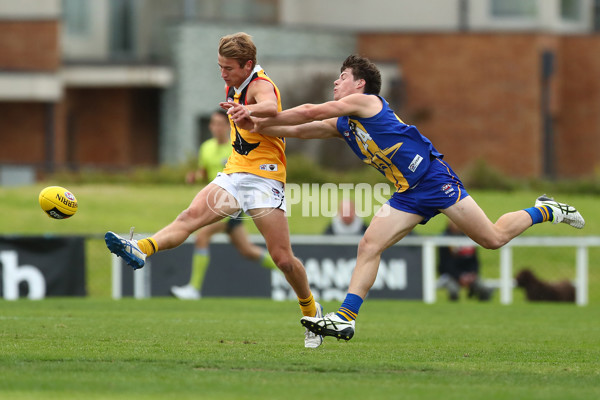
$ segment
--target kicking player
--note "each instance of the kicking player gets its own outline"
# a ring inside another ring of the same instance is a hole
[[[231,120],[230,136],[233,149],[223,172],[197,194],[189,206],[173,222],[150,237],[135,241],[122,238],[112,232],[107,232],[104,239],[110,251],[125,259],[134,269],[143,268],[146,258],[158,251],[170,249],[179,246],[196,230],[230,216],[236,216],[242,211],[249,215],[264,238],[269,253],[297,295],[302,315],[321,317],[322,308],[313,298],[304,267],[292,252],[287,221],[285,213],[286,207],[284,192],[286,174],[285,141],[281,138],[267,136],[240,128]],[[256,61],[256,47],[248,34],[241,32],[220,38],[218,53],[218,63],[225,86],[227,104],[235,104],[239,106],[237,115],[267,117],[276,115],[281,109],[281,100],[278,88]],[[305,329],[305,347],[314,348],[322,344],[322,336]]]
[[[193,300],[201,298],[201,291],[206,271],[210,263],[210,239],[214,234],[226,232],[234,246],[243,257],[260,263],[263,267],[271,269],[278,269],[270,255],[264,248],[257,246],[250,242],[241,217],[229,217],[223,220],[201,228],[196,232],[191,274],[189,282],[183,286],[171,286],[171,292],[175,297],[185,300]],[[212,136],[201,145],[198,153],[198,168],[186,176],[186,183],[210,180],[214,179],[224,168],[232,150],[230,139],[230,121],[225,111],[220,109],[212,113],[209,124],[209,130]]]
[[[441,212],[454,222],[464,233],[485,249],[498,249],[534,224],[550,221],[555,223],[564,222],[576,228],[584,228],[584,219],[574,207],[557,202],[546,196],[540,196],[532,207],[502,215],[494,224],[466,191],[458,177],[429,140],[413,126],[405,124],[390,108],[387,101],[380,96],[381,78],[378,68],[366,58],[351,55],[343,63],[339,77],[334,83],[334,100],[320,104],[305,104],[279,113],[274,117],[248,119],[239,105],[230,105],[230,114],[240,127],[279,137],[320,138],[341,138],[367,164],[376,168],[396,186],[396,192],[377,212],[359,244],[356,264],[345,300],[337,312],[321,317],[304,317],[300,320],[304,326],[316,333],[348,340],[354,335],[355,320],[365,297],[375,281],[382,252],[408,234],[418,224],[424,224],[431,218]]]

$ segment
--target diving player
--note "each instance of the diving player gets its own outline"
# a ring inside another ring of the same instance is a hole
[[[365,297],[375,281],[382,252],[411,232],[417,224],[424,224],[431,218],[441,212],[458,225],[459,229],[484,248],[498,249],[534,224],[548,221],[566,223],[576,228],[584,228],[584,219],[574,207],[557,202],[545,196],[540,196],[532,207],[502,215],[494,224],[466,191],[458,177],[429,140],[413,126],[405,124],[390,108],[386,100],[379,95],[381,84],[380,72],[369,59],[353,55],[344,60],[339,77],[334,83],[334,100],[320,104],[306,104],[280,112],[274,117],[248,119],[240,106],[231,105],[230,116],[240,126],[278,137],[319,138],[341,138],[367,164],[376,168],[396,186],[396,192],[377,212],[359,244],[356,264],[345,300],[337,312],[321,317],[304,317],[300,320],[304,326],[316,333],[348,340],[354,335],[355,320]]]

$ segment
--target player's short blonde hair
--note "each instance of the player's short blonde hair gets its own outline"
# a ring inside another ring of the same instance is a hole
[[[242,32],[237,33],[221,37],[219,42],[218,53],[223,57],[237,60],[240,66],[243,67],[247,61],[252,61],[253,68],[256,64],[256,58],[257,50],[252,40],[252,37],[246,33]]]

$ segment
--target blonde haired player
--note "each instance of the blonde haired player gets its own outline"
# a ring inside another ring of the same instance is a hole
[[[210,241],[212,236],[217,233],[226,233],[233,245],[244,258],[258,262],[261,266],[271,269],[278,269],[267,250],[254,244],[249,239],[243,223],[244,219],[241,215],[237,217],[230,217],[216,223],[203,227],[196,231],[195,243],[189,282],[182,286],[171,286],[171,293],[177,298],[187,300],[201,299],[201,291],[206,273],[210,263]],[[211,181],[222,171],[232,151],[230,139],[230,122],[225,110],[219,109],[212,113],[209,125],[209,130],[212,136],[200,146],[198,154],[198,168],[186,175],[186,181],[191,184],[197,181]]]
[[[310,289],[304,267],[292,252],[287,221],[285,214],[286,206],[284,192],[286,172],[285,143],[283,139],[265,136],[241,128],[231,121],[231,139],[233,150],[223,172],[197,194],[189,206],[171,223],[152,236],[138,241],[124,239],[109,231],[104,238],[110,251],[125,259],[134,269],[143,268],[146,258],[158,251],[169,249],[179,246],[196,230],[220,220],[227,216],[236,216],[241,210],[249,215],[264,238],[268,250],[276,265],[283,273],[298,297],[303,316],[322,317],[322,308],[314,299]],[[256,62],[256,48],[249,34],[241,32],[220,38],[218,53],[218,63],[228,99],[221,107],[227,108],[228,104],[235,103],[241,106],[236,111],[236,117],[246,116],[273,117],[282,109],[279,89]],[[322,343],[322,337],[305,329],[305,347],[316,348]]]

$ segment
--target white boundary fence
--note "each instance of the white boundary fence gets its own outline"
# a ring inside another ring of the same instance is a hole
[[[507,305],[512,303],[514,283],[513,274],[513,254],[512,249],[516,247],[573,247],[575,251],[575,269],[576,305],[583,306],[588,304],[588,289],[589,247],[600,247],[600,236],[587,236],[583,237],[519,237],[514,239],[502,248],[497,250],[500,258],[500,302]],[[476,245],[469,237],[431,236],[407,236],[394,246],[422,246],[423,302],[432,304],[436,302],[436,270],[437,246],[457,246]],[[291,235],[292,248],[295,244],[306,244],[317,245],[321,244],[336,245],[358,244],[360,237],[325,236],[319,235]],[[144,268],[134,273],[134,297],[139,298],[147,297],[148,280],[150,268]],[[120,260],[114,255],[112,259],[113,298],[120,298],[121,288],[121,265]],[[213,237],[212,241],[216,243],[229,243],[226,235],[220,234]],[[251,242],[264,244],[264,239],[259,235],[251,235]]]
[[[521,237],[513,239],[510,243],[498,250],[500,259],[500,303],[505,304],[511,304],[513,299],[512,292],[514,286],[513,271],[513,247],[575,247],[575,279],[574,283],[576,290],[576,304],[582,306],[588,304],[588,281],[589,259],[589,247],[600,247],[600,237],[593,237]],[[422,237],[423,253],[423,284],[424,302],[433,303],[436,299],[435,275],[436,255],[436,247],[446,245],[462,245],[475,244],[468,238],[435,237]]]

